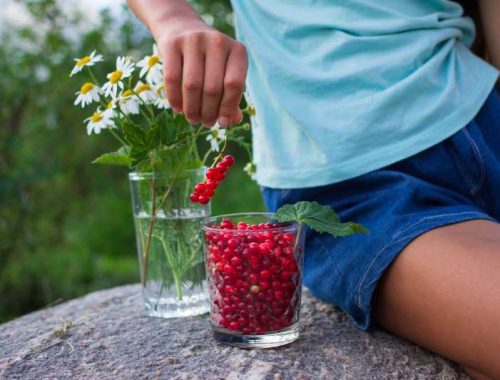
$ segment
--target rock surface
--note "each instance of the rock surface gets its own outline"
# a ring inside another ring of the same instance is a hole
[[[219,345],[212,339],[207,316],[167,320],[142,316],[141,296],[138,284],[93,293],[57,306],[30,314],[0,326],[0,379],[227,379],[231,380],[244,379],[296,380],[307,379],[469,379],[456,365],[381,331],[367,333],[355,329],[339,309],[315,299],[305,292],[301,318],[302,334],[300,339],[289,346],[264,350],[245,350]]]

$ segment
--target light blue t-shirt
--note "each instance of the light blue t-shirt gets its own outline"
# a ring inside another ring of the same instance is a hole
[[[236,20],[237,36],[246,46],[249,54],[248,91],[258,113],[253,121],[254,156],[257,167],[257,180],[260,185],[278,188],[292,188],[318,186],[337,182],[370,172],[415,154],[449,137],[471,121],[491,91],[498,76],[497,70],[474,55],[468,49],[474,38],[473,20],[462,16],[462,6],[452,1],[438,0],[232,0]]]

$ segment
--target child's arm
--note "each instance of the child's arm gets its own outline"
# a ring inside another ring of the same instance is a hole
[[[247,68],[247,57],[244,45],[206,25],[186,0],[128,0],[129,7],[151,31],[164,61],[164,72],[167,97],[174,110],[184,113],[187,119],[194,124],[202,122],[209,127],[217,121],[223,126],[227,126],[241,121],[242,116],[239,105],[244,88]]]
[[[500,0],[480,0],[479,3],[480,10],[486,44],[486,48],[488,59],[494,66],[500,70]]]

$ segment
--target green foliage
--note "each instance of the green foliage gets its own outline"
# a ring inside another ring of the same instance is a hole
[[[138,281],[139,277],[126,168],[91,165],[91,161],[102,153],[117,149],[112,136],[87,136],[82,121],[91,112],[73,106],[74,94],[84,80],[79,76],[68,77],[74,57],[84,56],[95,49],[106,57],[127,54],[138,56],[149,52],[152,41],[127,12],[117,22],[105,11],[92,27],[82,14],[67,14],[61,10],[62,0],[26,0],[18,2],[27,6],[34,21],[28,26],[8,27],[0,37],[0,315],[0,322],[58,301],[75,297],[93,290]],[[263,209],[257,186],[241,171],[241,167],[234,167],[215,198],[213,213],[258,210]],[[204,14],[212,13],[215,27],[227,32],[231,12],[226,2],[196,1]],[[103,78],[112,68],[113,63],[109,60],[96,66],[96,75]],[[247,160],[245,149],[231,151],[243,165]],[[120,161],[119,155],[99,159]]]
[[[348,236],[357,233],[368,233],[367,229],[361,225],[353,222],[342,223],[339,217],[330,206],[321,205],[316,202],[301,201],[292,205],[288,204],[281,207],[276,213],[276,219],[280,222],[297,222],[305,224],[314,230],[321,233],[328,233],[335,237]]]
[[[124,166],[129,167],[132,163],[132,162],[129,156],[130,153],[128,147],[120,147],[117,151],[109,153],[104,154],[95,159],[92,163],[97,164],[113,165]]]

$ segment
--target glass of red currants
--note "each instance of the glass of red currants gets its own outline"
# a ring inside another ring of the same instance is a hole
[[[203,223],[206,265],[211,304],[211,323],[215,338],[222,343],[234,346],[250,348],[264,348],[285,345],[297,339],[299,335],[299,316],[302,286],[301,278],[304,249],[304,233],[302,225],[298,223],[275,223],[272,213],[246,213],[207,218]]]

